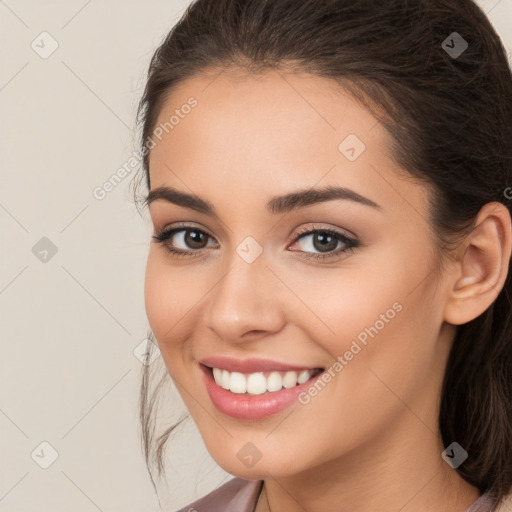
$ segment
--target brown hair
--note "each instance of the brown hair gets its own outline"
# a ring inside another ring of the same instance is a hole
[[[430,223],[439,251],[450,251],[472,227],[479,211],[487,202],[498,201],[510,206],[506,191],[512,180],[512,78],[504,47],[483,11],[471,0],[223,0],[195,0],[156,51],[150,63],[145,90],[138,111],[143,153],[143,175],[150,190],[147,142],[150,138],[163,104],[176,85],[200,73],[217,68],[238,67],[254,73],[272,69],[295,70],[334,80],[375,114],[392,137],[392,154],[398,165],[433,189]],[[458,327],[446,371],[440,406],[440,428],[445,446],[456,440],[470,455],[457,470],[465,480],[500,501],[512,487],[512,334],[510,293],[512,276],[509,271],[504,287],[493,304],[475,320]],[[176,424],[155,435],[156,398],[168,376],[165,372],[152,390],[150,366],[144,366],[140,397],[143,448],[152,480],[151,464],[156,461],[159,477],[164,472],[163,459],[164,447]],[[448,52],[455,45],[456,31],[469,45],[460,56]]]

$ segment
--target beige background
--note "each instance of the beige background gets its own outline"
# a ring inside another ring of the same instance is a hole
[[[150,483],[140,449],[137,410],[141,364],[133,352],[146,337],[149,326],[144,312],[143,285],[146,255],[151,232],[148,214],[139,217],[128,188],[134,171],[100,201],[92,194],[133,155],[135,106],[142,92],[144,74],[153,51],[190,2],[183,0],[122,1],[118,0],[78,0],[58,1],[0,0],[0,166],[0,226],[1,230],[0,293],[1,356],[0,369],[0,511],[5,512],[112,512],[157,511],[159,501]],[[158,490],[163,509],[172,511],[207,493],[230,477],[210,458],[191,420],[170,445],[168,483]],[[481,4],[502,37],[510,55],[512,48],[512,0],[481,0]],[[175,392],[169,399],[169,411],[184,411],[182,401]],[[53,254],[43,236],[58,250]],[[50,56],[44,55],[58,43],[58,47]]]

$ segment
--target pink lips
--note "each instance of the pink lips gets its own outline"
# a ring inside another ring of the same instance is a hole
[[[310,369],[314,369],[314,367],[308,366],[296,366],[265,359],[249,359],[243,360],[226,357],[218,356],[201,359],[200,363],[211,368],[217,368],[224,369],[230,372],[238,372],[247,374],[256,372],[277,371],[298,371]]]
[[[315,368],[304,366],[294,366],[261,359],[239,360],[223,357],[204,358],[199,366],[202,372],[207,391],[213,403],[221,412],[234,418],[252,420],[261,419],[275,414],[288,407],[297,401],[299,395],[307,389],[322,374],[319,373],[306,382],[288,389],[284,388],[279,391],[264,393],[260,395],[254,395],[234,393],[221,387],[215,382],[211,368],[220,368],[231,372],[236,371],[243,373],[247,373],[275,371],[297,371]]]

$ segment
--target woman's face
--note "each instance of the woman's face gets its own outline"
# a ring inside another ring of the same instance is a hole
[[[145,289],[146,311],[165,363],[213,458],[228,472],[248,479],[287,476],[347,461],[371,460],[397,441],[407,447],[437,432],[438,398],[454,328],[443,321],[448,285],[439,272],[427,215],[427,188],[400,177],[387,149],[388,135],[377,119],[334,84],[317,76],[270,72],[255,77],[227,70],[187,80],[169,96],[159,116],[150,157],[151,192],[165,186],[209,204],[215,213],[199,207],[198,200],[174,203],[170,194],[159,194],[149,204],[155,234],[171,228],[180,228],[163,243],[152,242],[147,263]],[[220,378],[237,393],[218,386],[202,364],[257,374],[248,379],[252,393],[242,393],[246,379],[220,371]],[[276,367],[230,365],[259,359],[275,362]],[[322,374],[290,373],[290,367],[325,370]],[[326,199],[320,192],[329,187],[347,189]],[[307,383],[291,388],[301,374]],[[281,389],[260,394],[266,385]],[[185,252],[176,257],[168,248]],[[210,361],[225,356],[229,361]]]

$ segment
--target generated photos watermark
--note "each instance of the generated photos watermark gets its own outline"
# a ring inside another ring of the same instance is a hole
[[[188,115],[191,113],[192,109],[198,105],[198,101],[194,97],[190,97],[179,109],[175,109],[174,114],[170,116],[169,120],[159,124],[152,132],[152,135],[147,137],[146,142],[142,145],[142,149],[138,151],[134,151],[131,157],[120,167],[102,184],[94,188],[92,192],[94,198],[101,201],[111,192],[135,169],[139,168],[143,159],[148,153],[152,149],[157,145],[155,138],[159,141],[161,141],[164,133],[168,134],[172,130]]]
[[[305,391],[301,392],[298,396],[298,400],[301,404],[306,405],[310,403],[312,399],[320,393],[331,380],[345,368],[354,357],[362,351],[368,345],[369,337],[373,340],[381,331],[403,308],[400,302],[395,302],[386,312],[379,315],[379,319],[375,321],[373,325],[362,330],[352,342],[348,350],[342,355],[337,356],[336,361],[322,373],[320,377]]]

